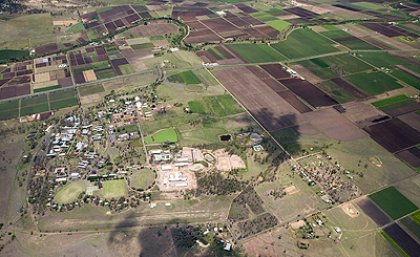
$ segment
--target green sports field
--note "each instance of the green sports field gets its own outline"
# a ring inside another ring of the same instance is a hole
[[[155,172],[149,169],[143,169],[132,173],[134,174],[130,176],[130,186],[135,189],[140,189],[145,190],[149,188],[149,187],[153,185],[155,178]]]
[[[125,197],[128,192],[128,190],[126,182],[124,179],[120,179],[116,180],[110,180],[102,182],[103,188],[101,189],[101,193],[103,197],[107,199],[123,197],[124,195]]]
[[[369,196],[378,206],[394,220],[400,218],[405,215],[412,213],[418,209],[416,205],[415,205],[408,199],[403,195],[394,187],[389,187],[378,192],[374,193]]]
[[[81,194],[86,190],[87,186],[87,182],[83,181],[72,181],[67,184],[58,191],[54,198],[54,201],[59,204],[66,204],[71,203],[76,201],[80,195]]]
[[[226,46],[239,55],[239,57],[248,63],[261,63],[278,61],[282,61],[286,59],[286,57],[277,51],[272,47],[266,44],[240,43],[242,44],[230,44]]]
[[[171,82],[177,83],[192,84],[200,84],[201,82],[199,78],[195,75],[193,71],[189,70],[190,71],[187,71],[175,74],[168,77],[168,80]]]
[[[177,132],[173,129],[162,129],[150,135],[145,138],[145,142],[148,144],[158,143],[173,142],[177,142],[178,140]]]

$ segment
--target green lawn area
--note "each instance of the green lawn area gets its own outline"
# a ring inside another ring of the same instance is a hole
[[[135,124],[129,124],[131,125],[127,125],[116,128],[116,132],[119,134],[128,133],[136,132],[140,130],[139,129],[137,125]]]
[[[299,58],[324,54],[339,51],[332,45],[335,43],[330,40],[309,29],[299,29],[294,31],[290,34],[286,40],[273,44],[272,43],[272,47],[288,58]],[[308,42],[310,42],[310,47],[308,47]]]
[[[368,196],[382,209],[382,210],[395,220],[401,217],[417,210],[417,206],[415,205],[408,199],[403,195],[394,187],[389,187],[378,192],[374,193]]]
[[[130,185],[132,188],[145,190],[152,186],[154,182],[155,178],[155,172],[149,169],[143,169],[132,173],[134,174],[130,176]]]
[[[200,79],[195,75],[193,71],[189,70],[184,72],[183,72],[172,75],[168,77],[168,80],[171,82],[177,83],[192,84],[197,84],[201,83]]]
[[[124,179],[120,179],[116,180],[110,180],[102,182],[103,188],[101,189],[101,193],[103,197],[107,199],[123,197],[124,195],[125,197],[128,192],[128,190],[126,182]]]
[[[148,144],[158,143],[173,142],[177,142],[178,140],[177,131],[176,133],[175,129],[162,129],[158,131],[149,136],[145,137],[145,142]]]
[[[346,80],[369,95],[371,96],[383,93],[392,90],[397,89],[402,87],[395,79],[389,76],[384,73],[379,71],[373,72],[366,72],[350,75],[344,78]]]
[[[17,118],[19,114],[19,100],[9,100],[11,101],[1,102],[0,105],[0,120],[6,120],[14,118]]]
[[[244,111],[238,104],[231,96],[226,94],[227,95],[212,96],[208,96],[204,97],[204,101],[207,105],[208,109],[214,116],[221,117],[234,114],[240,113]]]
[[[272,47],[266,44],[241,43],[239,44],[230,44],[226,46],[239,55],[239,57],[248,63],[261,63],[278,61],[282,61],[286,59],[286,57],[277,51]]]
[[[205,113],[206,110],[204,104],[200,101],[189,101],[188,104],[189,109],[190,107],[191,112],[196,113]]]
[[[288,27],[291,24],[283,20],[275,20],[273,21],[268,21],[267,24],[272,27],[278,30],[279,31],[281,31]]]
[[[58,191],[54,198],[54,201],[59,204],[67,204],[75,202],[82,193],[86,190],[87,186],[87,182],[85,181],[71,181],[73,182],[69,182],[63,187]]]

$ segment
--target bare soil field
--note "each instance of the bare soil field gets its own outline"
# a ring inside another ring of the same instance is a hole
[[[321,110],[303,114],[303,115],[310,123],[327,136],[338,140],[349,141],[361,138],[366,137],[366,133],[353,124],[333,108],[330,108]]]
[[[153,22],[147,25],[140,25],[129,30],[128,33],[133,34],[138,37],[146,37],[157,36],[175,34],[179,31],[176,25],[174,24],[163,22]]]
[[[296,126],[299,121],[304,122],[300,118],[300,113],[281,97],[271,88],[258,77],[254,74],[244,67],[219,70],[212,71],[216,77],[245,107],[258,121],[262,123],[265,128],[269,130],[273,130],[285,127]]]
[[[372,105],[358,102],[352,102],[343,105],[346,111],[343,114],[345,117],[355,124],[360,127],[363,127],[374,124],[372,121],[379,118],[384,116],[384,114],[374,107]]]
[[[273,239],[271,233],[272,232],[267,232],[251,239],[244,242],[243,243],[243,248],[244,246],[246,252],[251,256],[277,257],[277,254],[273,246]]]

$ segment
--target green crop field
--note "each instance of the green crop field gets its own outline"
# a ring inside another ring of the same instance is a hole
[[[144,49],[148,48],[152,48],[154,47],[153,43],[145,43],[141,44],[137,44],[131,45],[132,48],[136,50]]]
[[[288,58],[299,58],[324,54],[339,51],[332,45],[335,43],[330,40],[309,29],[299,29],[294,31],[289,35],[287,39],[278,43],[272,45],[272,47]],[[310,42],[311,47],[308,47],[308,42]]]
[[[420,225],[420,211],[418,211],[411,216],[411,217],[416,223]]]
[[[33,114],[38,113],[49,111],[48,103],[48,99],[46,94],[42,94],[44,95],[39,95],[25,98],[21,99],[21,105],[20,116],[24,116]]]
[[[396,249],[397,249],[400,254],[405,257],[410,257],[394,240],[384,231],[381,232],[381,233],[390,244]]]
[[[69,107],[74,106],[79,104],[79,101],[76,89],[72,88],[73,89],[68,89],[64,90],[56,91],[49,93],[50,105],[51,110],[54,110]]]
[[[329,79],[340,76],[343,76],[372,69],[372,67],[364,62],[348,54],[338,55],[318,58],[302,61],[297,63],[303,66],[319,77],[323,79]]]
[[[420,90],[420,84],[417,77],[414,76],[402,70],[398,69],[393,69],[390,74],[395,77],[399,80],[419,90]]]
[[[178,137],[177,132],[173,129],[162,129],[150,135],[145,138],[145,142],[148,144],[159,143],[172,142],[176,142],[178,141]]]
[[[68,183],[58,191],[54,198],[54,201],[59,204],[67,204],[75,202],[82,193],[86,190],[87,186],[87,182],[83,181],[74,181]]]
[[[126,182],[124,179],[120,179],[116,180],[110,180],[102,182],[103,187],[101,191],[102,196],[107,199],[123,197],[124,195],[125,197],[128,192],[128,190]]]
[[[240,56],[240,58],[249,63],[261,63],[278,61],[282,61],[287,58],[270,46],[266,44],[240,43],[242,44],[232,44],[226,45],[233,51]]]
[[[281,31],[288,27],[291,24],[283,20],[273,20],[275,21],[271,21],[267,22],[268,25],[276,29],[277,30]]]
[[[11,101],[1,102],[0,105],[0,120],[6,120],[10,119],[17,118],[19,114],[19,100],[9,100]]]
[[[401,65],[415,72],[420,73],[420,66],[416,65],[414,65],[398,57],[385,52],[377,53],[373,52],[371,53],[359,53],[358,56],[359,58],[376,67],[394,68],[396,64],[397,65]]]
[[[48,91],[61,88],[61,86],[59,85],[55,85],[51,86],[42,88],[34,89],[34,93],[36,93]]]
[[[263,22],[273,21],[279,19],[274,16],[270,14],[263,11],[261,11],[253,13],[250,15],[257,19]]]
[[[168,80],[171,82],[177,83],[192,84],[197,84],[201,83],[200,79],[190,70],[188,71],[187,71],[175,74],[168,77]]]
[[[365,72],[347,76],[345,79],[352,84],[366,93],[371,96],[383,93],[387,91],[397,89],[402,87],[402,85],[398,84],[396,80],[382,72],[378,71],[373,72]]]
[[[415,100],[410,98],[405,95],[398,95],[389,98],[377,101],[372,103],[372,105],[378,108],[380,108],[385,107],[390,105],[394,105],[398,103],[409,101],[414,101],[415,103]]]
[[[222,95],[218,96],[208,96],[204,97],[204,100],[208,108],[208,109],[214,116],[221,117],[225,116],[239,113],[243,112],[243,110],[233,98],[229,95]]]
[[[189,101],[188,104],[189,109],[190,107],[191,112],[196,113],[205,113],[205,107],[201,101]]]
[[[29,51],[27,50],[12,50],[2,49],[4,50],[0,50],[0,62],[2,62],[12,60],[19,60],[23,58],[29,57]]]
[[[379,49],[379,48],[349,34],[346,32],[341,30],[334,26],[330,25],[331,26],[325,25],[327,26],[322,26],[328,30],[328,31],[323,32],[319,33],[333,40],[337,39],[339,44],[343,45],[353,50],[362,50],[360,49],[369,50],[375,50]],[[339,38],[344,38],[348,39],[352,38],[352,40],[345,40],[340,42]]]
[[[145,190],[149,188],[149,187],[153,185],[155,178],[155,172],[149,169],[142,169],[142,170],[134,172],[130,177],[130,186],[135,189],[140,189]]]
[[[329,81],[324,81],[317,86],[329,95],[334,99],[340,103],[344,103],[349,102],[355,100],[355,98],[353,95],[346,91],[341,87],[337,85],[332,81],[328,80]]]
[[[382,210],[395,220],[403,216],[413,212],[419,208],[415,205],[408,199],[403,195],[394,187],[389,187],[378,192],[374,193],[369,196]]]

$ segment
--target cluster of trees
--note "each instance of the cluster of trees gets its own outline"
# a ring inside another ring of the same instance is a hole
[[[26,6],[22,4],[22,1],[20,0],[4,0],[0,1],[0,12],[17,13],[24,11],[26,8]]]

